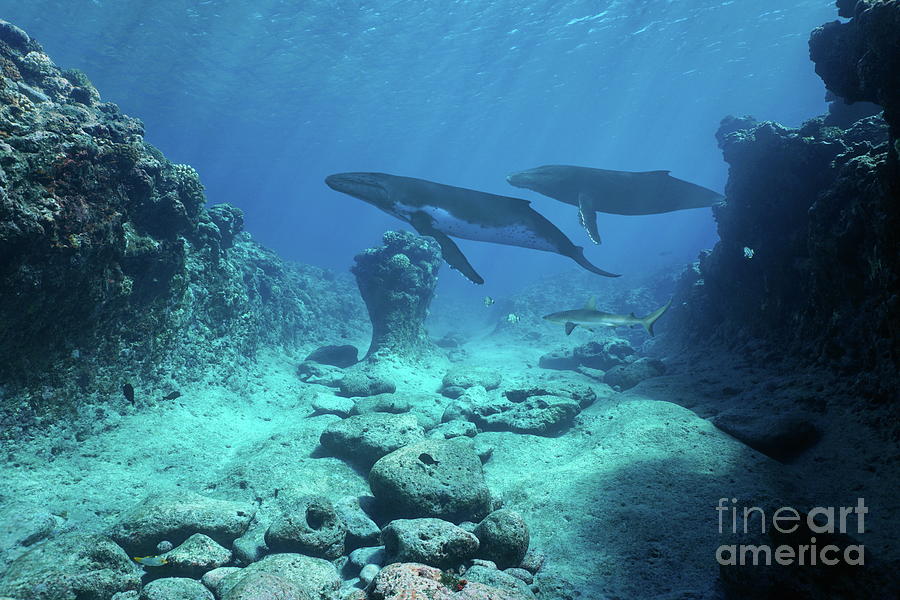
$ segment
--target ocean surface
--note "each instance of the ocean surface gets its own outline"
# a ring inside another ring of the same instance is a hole
[[[146,123],[147,139],[174,161],[191,164],[199,171],[210,202],[229,202],[245,210],[248,231],[286,258],[344,271],[354,255],[399,222],[369,206],[327,189],[323,177],[340,171],[382,171],[529,199],[579,245],[588,245],[572,208],[506,184],[506,174],[544,164],[571,164],[621,170],[671,170],[673,175],[722,192],[728,171],[713,136],[723,116],[748,114],[793,126],[824,111],[824,89],[807,57],[808,31],[835,16],[830,0],[780,1],[644,0],[576,1],[260,1],[0,0],[0,15],[26,29],[61,67],[83,69],[106,98]],[[599,216],[606,243],[587,252],[590,259],[609,271],[634,275],[688,262],[717,241],[710,209],[645,217]],[[441,277],[441,293],[500,295],[544,275],[571,269],[565,258],[508,247],[462,242],[463,249],[488,282],[477,291],[460,277]]]

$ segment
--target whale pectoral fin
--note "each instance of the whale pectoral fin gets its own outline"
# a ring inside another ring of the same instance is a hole
[[[441,249],[442,257],[448,265],[472,282],[479,285],[484,283],[484,279],[476,272],[457,245],[450,237],[434,228],[431,217],[424,213],[418,212],[413,214],[410,221],[412,225],[420,235],[432,237],[437,241]]]
[[[578,201],[579,215],[580,222],[587,232],[592,242],[596,244],[601,244],[601,239],[597,228],[596,219],[596,212],[593,208],[591,198],[583,193],[579,193]]]

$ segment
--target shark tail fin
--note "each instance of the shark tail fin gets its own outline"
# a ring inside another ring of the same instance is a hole
[[[670,306],[672,301],[670,300],[666,304],[641,320],[641,324],[650,336],[654,336],[653,326],[658,319],[667,311]]]

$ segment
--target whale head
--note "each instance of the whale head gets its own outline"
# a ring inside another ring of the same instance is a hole
[[[393,214],[394,210],[394,202],[391,198],[389,187],[390,176],[382,173],[359,172],[331,174],[325,180],[326,185],[333,189],[364,201],[380,209]]]

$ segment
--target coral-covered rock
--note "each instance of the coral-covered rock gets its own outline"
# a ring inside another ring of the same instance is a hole
[[[666,370],[664,363],[657,359],[643,357],[631,363],[615,367],[607,372],[604,377],[604,383],[622,390],[630,389],[646,379],[659,376],[664,374]]]
[[[220,593],[225,596],[246,577],[262,574],[273,575],[290,583],[300,590],[302,600],[320,600],[328,597],[340,587],[340,578],[334,566],[326,560],[297,554],[274,554],[226,576],[219,586]]]
[[[817,28],[812,34],[810,41],[810,56],[816,66],[816,70],[828,88],[838,96],[850,102],[868,101],[882,106],[894,138],[900,137],[900,0],[877,1],[865,0],[855,4],[851,11],[850,3],[844,2],[840,9],[842,16],[852,17],[849,22],[843,23],[836,21]]]
[[[221,567],[229,562],[232,557],[231,551],[216,543],[212,538],[199,533],[191,536],[177,547],[165,554],[167,574],[186,577],[199,578],[208,571]]]
[[[212,593],[202,584],[194,579],[175,577],[169,577],[156,580],[146,585],[141,591],[139,600],[214,600]]]
[[[411,600],[415,598],[427,598],[431,600],[524,600],[533,599],[533,595],[524,595],[517,592],[500,589],[477,582],[470,582],[463,578],[443,572],[439,569],[416,563],[396,563],[383,568],[375,579],[370,594],[373,600]]]
[[[439,246],[430,238],[419,237],[407,232],[388,231],[383,236],[383,246],[369,249],[356,256],[352,271],[356,277],[360,292],[368,309],[373,329],[371,345],[367,357],[388,356],[394,358],[413,358],[432,354],[435,348],[425,332],[424,322],[428,307],[434,295],[438,270],[442,260]]]
[[[315,597],[292,582],[273,573],[265,572],[256,572],[243,577],[223,596],[221,600],[317,600]]]

